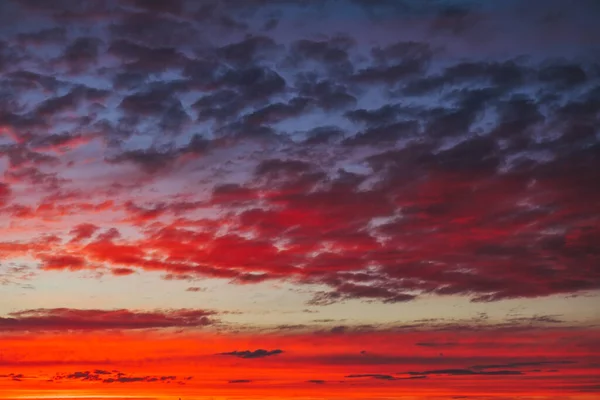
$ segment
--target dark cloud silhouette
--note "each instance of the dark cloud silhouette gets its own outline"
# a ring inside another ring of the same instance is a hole
[[[381,380],[395,380],[396,378],[390,375],[378,374],[355,374],[351,375],[344,376],[346,377],[344,378],[371,378]]]
[[[219,355],[231,356],[245,359],[249,359],[262,358],[277,355],[283,353],[283,351],[279,349],[271,350],[258,349],[254,350],[235,351],[231,352],[219,353]]]
[[[60,373],[51,378],[50,382],[56,382],[72,380],[89,381],[101,382],[106,384],[119,383],[124,383],[147,382],[145,383],[162,382],[167,383],[177,381],[179,377],[170,375],[166,376],[132,376],[116,370],[109,371],[101,370],[95,370],[93,371],[78,371],[68,374]],[[187,377],[182,379],[188,380],[192,377]]]

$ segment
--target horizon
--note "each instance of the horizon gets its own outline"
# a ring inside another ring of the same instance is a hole
[[[600,395],[600,42],[600,1],[591,0],[0,0],[0,399],[363,400],[592,400]]]

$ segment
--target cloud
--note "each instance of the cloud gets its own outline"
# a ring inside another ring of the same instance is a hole
[[[167,328],[199,328],[215,323],[214,317],[216,313],[212,311],[187,309],[148,311],[140,311],[120,309],[112,310],[78,309],[57,308],[53,309],[38,309],[26,310],[9,313],[7,317],[0,317],[0,331],[53,331],[76,330],[86,331],[99,330],[121,330]]]
[[[235,65],[242,66],[257,62],[268,57],[274,53],[278,48],[277,44],[271,37],[265,36],[252,36],[236,43],[232,43],[216,49],[216,53],[226,62]]]
[[[31,279],[36,276],[36,272],[30,267],[26,265],[6,265],[2,264],[0,271],[0,286],[8,285],[17,284],[25,285],[25,282]]]
[[[207,290],[206,288],[198,287],[189,287],[185,290],[188,292],[203,292]]]
[[[395,380],[396,378],[390,375],[378,374],[355,374],[351,375],[348,375],[344,377],[347,378],[371,378],[379,380]]]
[[[158,1],[129,0],[128,0],[123,3],[128,3],[133,6],[140,9],[150,12],[159,13],[165,13],[177,15],[183,11],[185,2],[181,0],[175,0],[169,3],[165,3]]]
[[[128,375],[122,372],[115,370],[110,371],[100,370],[95,370],[93,371],[78,371],[68,374],[60,373],[51,378],[51,382],[58,382],[72,380],[76,380],[98,382],[107,384],[118,383],[134,383],[138,382],[153,383],[157,382],[168,383],[178,380],[178,377],[170,375],[166,376],[151,376],[147,375],[143,376]],[[184,378],[188,381],[191,377]]]
[[[143,150],[127,150],[108,160],[106,160],[112,163],[131,163],[139,166],[144,170],[150,173],[156,172],[172,164],[176,159],[176,153],[170,149],[145,149]]]
[[[90,239],[100,228],[94,224],[88,223],[84,223],[74,226],[70,233],[72,236],[72,241],[77,242],[84,240]]]
[[[458,345],[458,343],[452,342],[444,342],[440,343],[432,342],[417,342],[419,343],[415,343],[415,345],[425,347],[453,347]]]
[[[346,385],[358,393],[372,393],[376,389],[394,394],[409,387],[416,392],[430,388],[432,381],[436,387],[460,388],[448,393],[477,396],[480,391],[500,383],[508,392],[523,393],[523,382],[551,392],[557,387],[567,387],[576,375],[578,386],[594,384],[598,366],[589,354],[597,348],[597,329],[577,324],[567,327],[472,326],[468,324],[435,326],[432,322],[416,326],[397,325],[359,330],[349,328],[345,335],[332,335],[308,330],[279,333],[272,331],[256,333],[255,327],[211,334],[196,332],[142,332],[111,332],[107,331],[35,333],[24,335],[14,332],[6,332],[1,336],[5,347],[0,364],[0,375],[23,374],[23,382],[13,382],[10,377],[0,377],[3,385],[35,385],[48,391],[70,390],[84,386],[93,391],[113,390],[107,385],[142,385],[151,383],[157,392],[182,382],[190,387],[178,389],[192,392],[212,381],[216,390],[227,390],[228,380],[250,381],[248,388],[291,385],[300,394],[335,386],[342,390]],[[262,342],[267,338],[280,348],[285,349],[285,357],[262,362],[214,355],[222,350]],[[413,346],[418,340],[429,343],[458,342],[461,347],[445,350],[444,356],[438,356],[438,349]],[[132,365],[145,365],[150,368],[130,370]],[[195,371],[193,380],[187,380],[191,369]],[[273,363],[277,364],[278,375],[273,373]],[[253,373],[248,376],[249,363]],[[360,352],[368,346],[366,355]],[[22,358],[25,350],[29,357]],[[71,355],[66,361],[63,354]],[[92,353],[89,344],[94,344]]]
[[[10,186],[4,183],[0,183],[0,206],[5,205],[8,201],[12,193]]]
[[[231,352],[219,353],[219,355],[231,356],[245,359],[249,359],[262,358],[277,355],[283,353],[283,351],[279,349],[271,350],[258,349],[253,351],[252,350],[236,351]]]
[[[40,46],[56,44],[61,44],[65,42],[67,30],[63,27],[52,27],[33,32],[28,32],[22,33],[17,35],[17,39],[21,44],[26,45]]]
[[[531,367],[549,365],[566,365],[576,363],[572,361],[565,360],[563,361],[546,361],[524,362],[520,362],[504,364],[478,365],[472,366],[471,369],[478,370],[493,369],[512,368]]]
[[[97,61],[102,43],[101,39],[94,37],[79,37],[65,48],[65,52],[62,58],[62,61],[66,62],[70,69],[73,71],[81,72],[84,68],[88,68]]]
[[[468,369],[443,369],[439,370],[432,370],[417,372],[408,372],[408,374],[417,376],[440,375],[461,376],[468,375],[520,375],[524,374],[520,371],[508,370],[486,371],[476,371]]]
[[[6,7],[6,23],[39,18],[45,25],[29,23],[10,27],[0,45],[0,157],[7,162],[0,190],[0,213],[12,219],[0,247],[3,256],[33,258],[45,273],[86,270],[118,276],[160,271],[168,279],[220,278],[234,285],[278,280],[313,290],[311,304],[322,305],[345,301],[408,302],[427,295],[462,296],[478,302],[560,295],[577,295],[600,288],[597,241],[598,166],[598,74],[592,43],[581,38],[596,36],[598,24],[590,18],[598,9],[589,1],[565,11],[556,1],[542,9],[510,2],[484,7],[472,2],[412,4],[408,2],[347,0],[334,6],[301,1],[200,3],[184,1],[163,4],[133,0],[85,6],[67,0],[52,6],[30,0]],[[291,12],[315,23],[309,30],[288,20]],[[55,228],[59,223],[62,230],[50,245],[38,239]]]

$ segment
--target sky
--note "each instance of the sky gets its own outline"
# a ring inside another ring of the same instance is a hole
[[[297,399],[302,400],[476,399],[481,400],[591,400],[600,397],[600,20],[600,2],[593,0],[1,0],[0,5],[0,399],[89,397],[213,400]]]

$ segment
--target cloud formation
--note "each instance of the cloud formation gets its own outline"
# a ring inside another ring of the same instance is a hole
[[[198,328],[214,324],[216,312],[208,310],[183,309],[173,310],[139,311],[122,309],[110,310],[57,308],[53,309],[36,309],[11,312],[8,317],[0,317],[0,331],[59,331],[74,330],[79,331],[102,330],[124,330],[162,328]]]
[[[245,359],[249,359],[262,358],[277,355],[283,353],[283,351],[279,349],[272,350],[259,349],[255,350],[233,351],[231,352],[219,353],[219,355],[231,356]]]
[[[1,154],[8,162],[0,188],[0,213],[29,234],[0,244],[3,257],[33,256],[45,271],[88,269],[120,276],[146,271],[162,271],[169,275],[222,278],[241,285],[278,279],[329,287],[314,294],[313,305],[350,300],[405,302],[424,294],[461,295],[480,301],[579,293],[600,288],[598,270],[598,189],[598,71],[587,50],[594,45],[580,40],[579,33],[598,30],[588,17],[599,10],[587,1],[569,10],[559,24],[534,6],[520,14],[513,2],[488,8],[457,0],[455,5],[349,1],[337,3],[335,8],[357,16],[356,26],[367,32],[374,23],[384,37],[411,37],[405,40],[364,40],[352,30],[339,29],[314,38],[301,27],[289,31],[284,9],[310,15],[316,5],[291,0],[269,4],[258,2],[173,2],[173,6],[116,0],[86,8],[67,2],[50,7],[34,1],[11,4],[5,10],[15,16],[33,13],[47,22],[43,28],[29,23],[2,43],[2,91],[15,94],[0,103]],[[552,23],[564,42],[577,45],[559,59],[544,39]],[[35,237],[58,222],[67,226],[51,243]],[[502,49],[510,36],[528,37],[506,55]],[[415,21],[390,36],[389,19]],[[201,190],[181,201],[183,187],[201,180]],[[320,11],[324,21],[337,21],[328,1]],[[99,29],[82,36],[74,27],[91,23]],[[210,210],[224,217],[216,221],[200,217]],[[76,215],[97,215],[93,222],[81,223]],[[36,57],[25,44],[46,49]],[[138,235],[120,235],[121,230],[134,227]],[[483,22],[492,19],[502,35]],[[245,22],[241,16],[252,8],[255,12]],[[561,1],[552,1],[547,12],[558,8]],[[33,184],[39,196],[27,196]],[[486,36],[485,49],[477,40]],[[501,30],[511,20],[512,30]]]
[[[573,321],[590,311],[567,314],[571,303],[592,306],[600,288],[600,47],[600,8],[596,0],[499,1],[321,0],[105,0],[0,0],[0,307],[0,340],[0,394],[27,385],[44,390],[127,392],[152,384],[160,398],[181,390],[189,398],[211,393],[213,397],[316,397],[317,392],[343,397],[393,397],[402,392],[431,396],[431,381],[442,394],[471,396],[517,398],[595,395],[598,364],[595,321]],[[489,313],[458,321],[430,309],[430,304],[451,308],[455,316],[486,308]],[[515,299],[537,309],[507,311]],[[426,316],[414,316],[419,304]],[[285,292],[286,301],[270,300]]]
[[[191,376],[182,378],[170,375],[168,376],[136,376],[126,374],[117,370],[108,371],[97,369],[92,371],[78,371],[67,374],[58,374],[51,378],[51,382],[59,382],[67,380],[77,380],[95,382],[99,382],[107,384],[118,383],[139,383],[137,382],[151,383],[158,382],[167,383],[176,382],[179,378],[179,384],[184,384],[184,382],[193,379]]]

